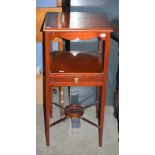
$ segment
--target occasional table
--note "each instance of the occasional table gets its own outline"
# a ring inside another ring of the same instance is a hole
[[[106,87],[108,71],[108,63],[110,44],[110,34],[112,31],[108,20],[105,14],[74,12],[67,13],[65,12],[60,13],[47,13],[46,16],[43,29],[44,33],[45,55],[45,85],[46,103],[45,118],[46,140],[48,147],[50,143],[49,137],[50,133],[49,128],[59,123],[64,121],[69,118],[79,118],[85,121],[98,128],[99,132],[99,146],[102,146],[103,129],[104,119],[104,115],[106,92]],[[99,120],[99,124],[94,123],[84,117],[83,118],[84,110],[89,107],[83,107],[74,103],[69,105],[64,108],[59,105],[56,105],[63,109],[65,113],[65,117],[51,124],[50,123],[50,117],[52,118],[51,90],[55,86],[96,86],[98,89],[98,98],[96,103],[97,105],[97,117]],[[50,44],[51,44],[55,37],[61,38],[67,40],[74,40],[78,38],[82,40],[88,40],[94,38],[99,38],[99,47],[98,51],[93,51],[88,53],[87,51],[52,51]],[[98,101],[101,96],[101,102]],[[99,90],[102,89],[102,91]]]

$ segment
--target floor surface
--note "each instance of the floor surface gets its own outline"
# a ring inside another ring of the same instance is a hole
[[[51,128],[50,129],[50,145],[48,148],[46,145],[45,136],[44,123],[44,119],[43,106],[41,105],[37,105],[37,120],[36,143],[36,147],[37,155],[118,155],[119,153],[118,131],[117,130],[117,120],[114,118],[113,113],[113,107],[111,106],[106,106],[105,111],[105,117],[103,135],[103,146],[99,148],[98,139],[98,129],[95,127],[82,120],[81,121],[81,128],[72,128],[70,119],[67,120]],[[95,113],[95,106],[91,107],[85,111],[84,116],[92,121],[97,123],[97,121]],[[54,109],[53,114],[53,118],[52,122],[59,119],[60,117],[59,109],[55,106],[53,106]],[[58,102],[58,98],[55,94],[54,98],[54,102]],[[67,99],[66,102],[67,104]]]

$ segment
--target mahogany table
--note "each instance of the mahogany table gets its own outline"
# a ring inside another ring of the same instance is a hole
[[[43,30],[44,32],[45,54],[45,75],[46,83],[45,81],[46,104],[45,113],[46,111],[45,120],[46,140],[48,147],[50,143],[49,134],[50,136],[49,128],[69,118],[80,118],[85,121],[95,126],[99,129],[99,146],[102,146],[103,129],[104,117],[105,101],[106,95],[106,87],[108,71],[108,62],[110,43],[110,34],[112,31],[108,20],[105,14],[88,13],[78,12],[72,12],[68,13],[67,12],[63,13],[47,13],[45,18]],[[89,107],[84,107],[75,104],[71,104],[65,108],[58,105],[60,108],[64,109],[66,116],[63,118],[51,124],[50,123],[50,117],[52,117],[52,113],[51,94],[50,92],[53,86],[96,86],[98,89],[98,99],[97,103],[99,102],[99,98],[101,95],[101,103],[97,105],[97,109],[99,121],[99,124],[97,125],[82,116],[84,112],[84,110]],[[73,40],[78,38],[82,40],[88,40],[94,38],[99,38],[99,50],[95,52],[77,51],[66,51],[52,52],[51,45],[52,40],[56,37],[68,40]],[[100,88],[102,89],[102,93],[100,93]]]

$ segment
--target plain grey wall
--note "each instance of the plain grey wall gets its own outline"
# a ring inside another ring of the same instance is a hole
[[[100,12],[98,13],[106,12],[108,16],[110,19],[117,18],[118,18],[119,14],[119,0],[71,0],[71,11],[77,11],[94,12]]]

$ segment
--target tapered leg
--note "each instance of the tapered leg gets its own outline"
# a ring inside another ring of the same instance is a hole
[[[50,134],[49,133],[49,107],[50,109],[49,104],[50,99],[49,96],[50,98],[49,91],[50,93],[49,87],[46,83],[46,110],[45,108],[46,112],[45,119],[45,123],[46,137],[46,142],[49,147],[49,138]]]
[[[50,100],[51,102],[50,93],[50,88],[49,83],[50,79],[49,81],[50,75],[50,49],[51,51],[50,47],[51,43],[50,45],[50,39],[52,39],[54,38],[51,38],[51,34],[49,32],[45,32],[44,34],[45,40],[44,39],[45,43],[44,41],[45,45],[45,103],[46,101],[45,106],[45,126],[46,138],[46,142],[49,147],[50,142],[49,137],[50,137],[49,126],[50,128],[49,124],[50,112],[49,113],[50,107]]]
[[[106,94],[106,88],[108,73],[108,63],[109,57],[110,41],[110,33],[107,33],[106,36],[106,38],[100,38],[103,40],[105,39],[105,45],[104,60],[104,73],[103,78],[102,93],[102,98],[100,112],[100,120],[99,118],[100,122],[99,135],[99,146],[102,146],[102,144],[103,131],[104,117],[105,106]]]
[[[103,131],[104,118],[105,104],[105,97],[106,93],[105,95],[105,90],[102,86],[102,97],[101,106],[100,115],[100,119],[99,117],[100,122],[99,135],[99,145],[101,148],[102,145]]]
[[[98,87],[100,86],[96,87],[96,118],[100,117],[99,116],[99,108],[100,94],[100,87]]]

